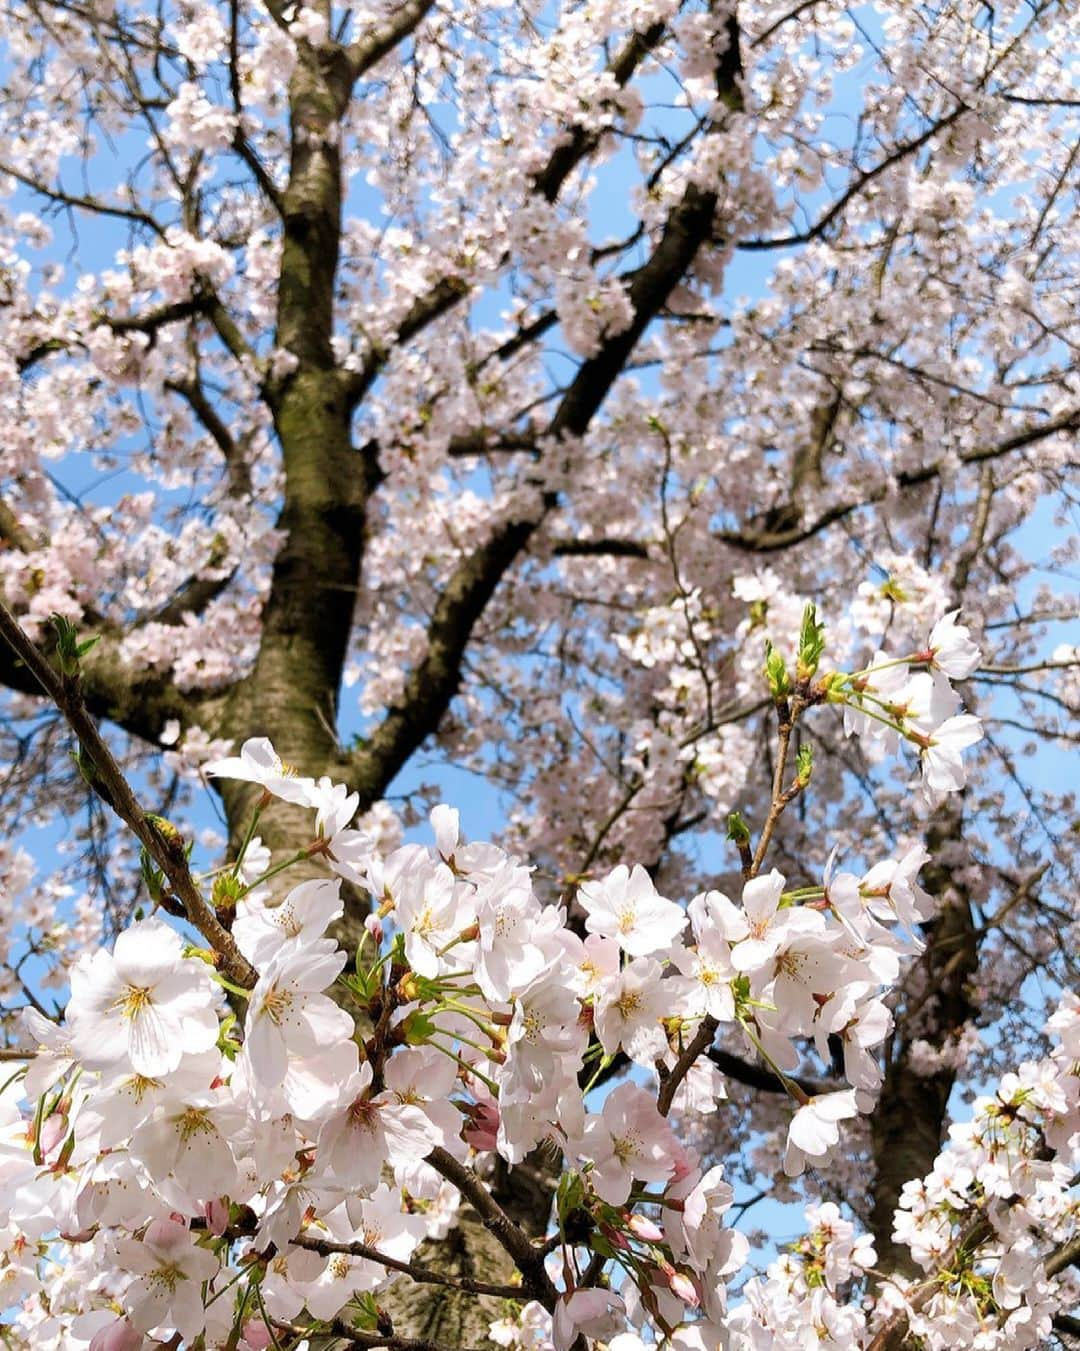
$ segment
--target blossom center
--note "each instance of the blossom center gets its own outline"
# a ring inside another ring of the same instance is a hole
[[[197,1134],[212,1134],[215,1129],[209,1119],[206,1109],[190,1107],[182,1115],[179,1122],[179,1133],[181,1138],[185,1143]]]
[[[120,1010],[123,1017],[134,1020],[152,1003],[152,992],[150,988],[128,985],[112,1007]]]
[[[179,1282],[187,1277],[176,1265],[165,1265],[149,1273],[146,1278],[150,1284],[163,1288],[170,1293],[174,1292]]]
[[[348,1113],[350,1124],[355,1128],[373,1132],[377,1116],[377,1108],[370,1100],[363,1098],[358,1098],[349,1106]]]
[[[624,990],[614,1005],[625,1020],[635,1014],[640,1010],[642,1002],[640,993],[632,990]]]
[[[635,1131],[630,1131],[627,1135],[620,1137],[613,1137],[612,1143],[613,1151],[619,1162],[625,1166],[639,1154],[640,1138]]]
[[[290,990],[274,985],[268,993],[264,1001],[263,1010],[275,1025],[280,1025],[287,1014],[292,1004],[292,994]]]

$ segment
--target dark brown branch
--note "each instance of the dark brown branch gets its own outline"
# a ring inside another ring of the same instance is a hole
[[[893,484],[901,488],[921,486],[941,476],[946,470],[945,463],[938,461],[918,469],[902,471],[889,483],[883,483],[858,499],[835,504],[824,511],[813,521],[805,525],[799,524],[777,531],[752,532],[728,530],[718,532],[716,538],[741,550],[753,553],[778,552],[803,542],[862,508],[884,499]],[[1048,421],[1017,432],[992,445],[961,453],[957,458],[962,465],[978,464],[1001,457],[1063,431],[1080,430],[1080,409],[1074,409]]]
[[[948,128],[967,110],[967,105],[961,103],[947,115],[934,123],[918,136],[900,144],[876,165],[858,175],[856,179],[808,230],[779,237],[742,240],[736,245],[740,250],[755,251],[794,246],[810,242],[823,236],[832,224],[842,213],[850,201],[857,196],[880,175],[923,147],[936,135]]]
[[[202,385],[197,379],[165,380],[163,387],[183,398],[220,450],[227,466],[230,490],[235,496],[243,496],[251,491],[250,468],[245,460],[242,449],[211,402],[207,397]]]
[[[119,647],[120,634],[96,631],[92,625],[85,636],[100,636],[100,642],[84,660],[82,692],[88,709],[93,716],[107,720],[154,746],[167,722],[174,719],[186,726],[209,716],[211,708],[221,697],[219,692],[182,692],[160,671],[134,670],[121,657]],[[17,660],[6,644],[0,643],[0,684],[16,692],[32,696],[41,696],[41,688],[24,662]]]
[[[865,1351],[899,1351],[907,1334],[909,1319],[908,1309],[920,1313],[941,1289],[939,1273],[948,1271],[960,1251],[972,1251],[993,1235],[992,1225],[980,1214],[965,1228],[939,1264],[938,1271],[906,1292],[905,1307],[890,1315],[868,1345]]]
[[[426,653],[410,675],[402,695],[354,757],[350,780],[365,804],[377,800],[401,767],[428,736],[435,732],[460,683],[462,658],[474,628],[503,576],[524,547],[537,525],[535,521],[512,521],[496,528],[488,542],[462,561],[440,595],[428,631]]]
[[[189,299],[160,306],[140,314],[113,316],[103,312],[95,316],[96,322],[117,334],[132,332],[142,332],[153,338],[161,327],[193,317],[204,311],[206,302],[201,295],[197,294]],[[55,336],[36,345],[16,360],[17,369],[22,375],[48,355],[84,346],[80,340],[69,341]]]
[[[657,1101],[658,1110],[662,1116],[667,1116],[678,1089],[700,1055],[709,1048],[718,1026],[717,1021],[707,1014],[702,1020],[694,1036],[684,1049],[673,1068],[669,1072],[662,1062],[657,1064],[661,1080]]]
[[[1072,1265],[1080,1265],[1080,1234],[1060,1246],[1045,1260],[1044,1267],[1046,1276],[1051,1278],[1058,1275]]]
[[[255,987],[257,972],[240,952],[231,934],[219,922],[192,879],[182,847],[178,848],[145,814],[87,710],[80,691],[78,678],[59,675],[39,652],[5,605],[0,601],[0,635],[30,673],[44,695],[54,703],[69,724],[109,796],[114,811],[131,830],[166,877],[187,918],[209,943],[229,979],[246,990]]]
[[[545,167],[533,177],[533,189],[550,202],[554,202],[574,167],[596,148],[600,137],[575,125],[566,141],[553,151]],[[459,277],[444,277],[437,281],[425,295],[418,297],[398,328],[397,343],[407,341],[449,310],[472,289],[470,285]],[[608,68],[619,87],[624,87],[646,56],[661,41],[665,26],[657,23],[644,34],[634,34]],[[355,408],[367,393],[386,361],[388,352],[380,348],[370,352],[362,367],[348,382],[347,399],[350,408]],[[556,322],[555,313],[543,316],[526,330],[532,339]],[[430,9],[430,4],[416,4],[405,7],[409,11]]]
[[[14,168],[5,162],[0,162],[0,172],[10,176],[27,188],[51,201],[63,206],[85,211],[91,214],[105,215],[145,226],[161,238],[165,238],[166,230],[156,219],[147,213],[134,208],[110,204],[90,195],[71,193],[61,188],[49,188],[42,183]]]
[[[417,1283],[444,1286],[472,1294],[520,1300],[522,1290],[520,1286],[494,1284],[465,1277],[448,1276],[440,1272],[389,1256],[361,1242],[342,1243],[310,1237],[301,1233],[291,1241],[292,1246],[306,1248],[325,1256],[340,1254],[366,1259],[392,1270],[406,1274]]]
[[[430,1340],[405,1337],[390,1333],[384,1334],[368,1332],[354,1328],[342,1319],[336,1318],[327,1323],[316,1324],[316,1330],[320,1327],[328,1327],[336,1343],[341,1340],[351,1347],[364,1348],[385,1348],[389,1351],[479,1351],[474,1348],[462,1348]],[[279,1329],[285,1331],[298,1338],[310,1339],[314,1328],[273,1319],[273,1325]]]
[[[597,539],[593,540],[566,540],[552,541],[552,554],[561,557],[590,557],[601,556],[633,558],[647,560],[650,556],[648,546],[638,541],[618,539]]]
[[[382,24],[348,48],[347,53],[350,71],[354,80],[361,78],[379,61],[415,30],[434,6],[434,0],[408,0]]]
[[[350,781],[366,804],[376,800],[415,750],[436,730],[460,683],[462,659],[473,630],[498,585],[557,501],[555,493],[546,492],[535,515],[527,519],[510,519],[496,526],[487,543],[461,562],[439,598],[429,629],[427,651],[410,676],[403,694],[352,758]],[[718,195],[690,183],[668,217],[663,232],[647,262],[624,278],[634,318],[625,330],[606,339],[597,353],[581,363],[545,433],[553,440],[583,436],[643,333],[689,270],[700,247],[713,236]],[[733,17],[728,24],[729,43],[717,70],[717,91],[725,106],[739,106],[742,67],[737,26]]]
[[[462,458],[497,453],[511,454],[524,452],[536,454],[536,432],[498,433],[482,427],[470,432],[458,434],[451,438],[447,452],[451,458]]]
[[[453,1184],[474,1209],[485,1227],[513,1260],[522,1276],[525,1289],[549,1311],[553,1310],[557,1293],[547,1273],[542,1253],[533,1244],[524,1231],[509,1218],[495,1200],[482,1180],[470,1169],[438,1146],[427,1157],[427,1162],[442,1176]]]
[[[551,154],[546,165],[533,177],[532,186],[548,203],[554,203],[574,168],[600,144],[601,134],[576,125]],[[618,88],[624,88],[641,64],[662,39],[666,31],[665,23],[655,23],[643,33],[634,33],[608,67],[608,71]]]
[[[787,1092],[783,1081],[770,1069],[747,1061],[729,1052],[713,1047],[708,1053],[710,1061],[726,1076],[749,1087],[763,1091],[783,1094]],[[836,1091],[837,1084],[829,1081],[812,1079],[802,1076],[789,1074],[784,1076],[810,1096],[816,1096]]]

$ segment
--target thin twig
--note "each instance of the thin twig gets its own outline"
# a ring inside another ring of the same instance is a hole
[[[407,1275],[417,1283],[444,1286],[472,1294],[520,1300],[523,1295],[522,1287],[506,1284],[495,1284],[464,1277],[449,1277],[440,1272],[389,1256],[361,1242],[337,1242],[300,1235],[291,1240],[292,1246],[306,1248],[325,1256],[340,1254],[366,1259]]]

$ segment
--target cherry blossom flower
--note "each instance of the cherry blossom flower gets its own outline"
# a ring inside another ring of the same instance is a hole
[[[183,957],[181,937],[157,917],[137,922],[118,936],[112,953],[100,951],[79,961],[71,973],[72,996],[66,1013],[71,1029],[71,1046],[80,1063],[91,1068],[105,1068],[127,1061],[137,1073],[151,1077],[176,1070],[185,1054],[196,1054],[212,1047],[218,1038],[218,994],[203,963]]]
[[[299,939],[303,944],[322,936],[331,922],[342,914],[343,906],[340,897],[340,883],[330,879],[313,879],[302,883],[291,889],[278,905],[267,904],[268,898],[252,893],[240,900],[233,926],[233,934],[242,952],[258,970],[288,939]]]
[[[286,940],[266,965],[248,1000],[244,1054],[255,1079],[271,1088],[285,1080],[290,1053],[307,1057],[325,1050],[335,1042],[349,1039],[353,1031],[353,1019],[322,992],[334,981],[348,957],[332,940],[320,939],[306,943],[299,937]]]
[[[983,734],[980,720],[976,717],[964,714],[948,718],[934,729],[927,744],[921,751],[923,782],[927,789],[937,792],[955,792],[963,788],[966,782],[966,771],[960,752],[980,740]]]
[[[146,1334],[160,1327],[173,1327],[187,1340],[195,1338],[205,1327],[205,1310],[200,1285],[217,1273],[220,1264],[212,1252],[195,1244],[186,1227],[171,1220],[156,1220],[149,1225],[142,1240],[122,1239],[117,1242],[117,1257],[122,1268],[135,1274],[136,1278],[124,1294],[123,1300],[129,1318],[133,1326]]]
[[[660,1024],[661,1019],[670,1015],[684,993],[684,982],[672,980],[662,981],[662,971],[658,963],[648,958],[638,958],[611,977],[601,988],[595,1007],[595,1029],[601,1044],[607,1054],[614,1054],[621,1046],[631,1058],[639,1063],[649,1065],[667,1050],[667,1038]]]
[[[731,961],[736,971],[760,975],[782,947],[797,935],[819,934],[824,932],[825,922],[821,913],[800,907],[778,909],[786,879],[774,868],[769,874],[749,880],[743,888],[742,902],[745,915],[745,937],[740,936],[731,948]]]
[[[678,905],[658,895],[648,873],[639,864],[631,870],[620,864],[601,882],[585,882],[578,890],[578,900],[586,912],[586,929],[590,933],[612,938],[632,957],[666,953],[686,925],[686,916]]]
[[[798,1107],[789,1127],[787,1148],[784,1159],[784,1171],[790,1176],[797,1176],[803,1171],[807,1159],[822,1160],[839,1141],[839,1121],[856,1116],[858,1112],[854,1089],[812,1097],[805,1105]]]
[[[657,1110],[655,1101],[636,1084],[625,1081],[612,1090],[605,1100],[600,1114],[587,1118],[579,1152],[594,1162],[589,1177],[598,1195],[609,1204],[619,1205],[627,1201],[634,1178],[644,1182],[667,1180],[673,1171],[674,1141],[670,1126]]]
[[[228,757],[203,765],[203,771],[208,775],[259,784],[267,793],[284,801],[305,806],[318,806],[314,780],[300,776],[282,760],[267,737],[254,737],[244,741],[239,757]]]
[[[619,1295],[608,1289],[580,1289],[559,1298],[552,1319],[552,1341],[556,1351],[568,1351],[579,1335],[606,1342],[625,1327],[626,1304]]]
[[[957,609],[946,614],[933,626],[928,643],[928,650],[932,655],[932,665],[953,680],[965,680],[978,668],[981,659],[980,650],[970,638],[970,630],[956,621],[960,611]]]

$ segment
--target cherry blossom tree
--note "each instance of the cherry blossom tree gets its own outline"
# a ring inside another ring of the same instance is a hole
[[[1031,1346],[1074,1335],[1078,1117],[1074,795],[1057,768],[1079,697],[1064,523],[1077,427],[1075,8],[1055,0],[758,3],[516,3],[16,0],[0,5],[0,400],[4,844],[0,987],[11,1074],[0,1095],[0,1280],[13,1346],[472,1346],[761,1347]],[[468,841],[439,784],[445,766],[489,784],[503,808]],[[754,1226],[756,1195],[807,1206],[803,1236],[777,1257]],[[67,822],[57,869],[44,867],[24,833]]]

